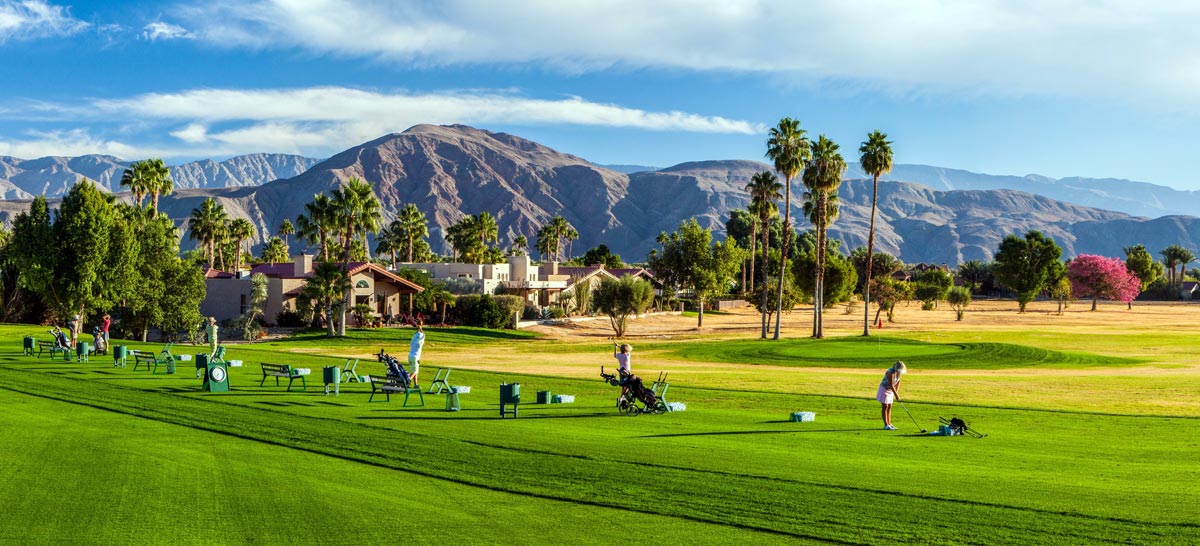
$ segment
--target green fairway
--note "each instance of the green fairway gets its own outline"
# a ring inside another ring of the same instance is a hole
[[[610,543],[636,536],[677,544],[836,542],[852,544],[1188,544],[1200,529],[1194,516],[1200,493],[1195,417],[1165,417],[1128,399],[1129,414],[1022,408],[1020,391],[1036,381],[1010,375],[964,382],[967,400],[989,390],[988,404],[908,400],[916,424],[897,406],[893,418],[902,431],[882,431],[870,388],[861,397],[752,389],[694,380],[680,370],[667,398],[687,403],[686,412],[624,418],[612,407],[617,390],[596,379],[513,371],[502,361],[487,369],[455,369],[451,383],[472,386],[460,412],[442,412],[443,397],[426,394],[424,407],[402,407],[401,399],[368,404],[365,384],[343,384],[341,396],[323,396],[318,367],[342,364],[347,356],[401,350],[410,330],[355,331],[350,338],[331,342],[317,335],[229,349],[247,365],[231,370],[232,393],[202,393],[186,366],[173,376],[113,367],[104,356],[85,364],[19,355],[20,336],[37,331],[30,327],[0,327],[0,455],[14,463],[0,471],[6,492],[0,495],[0,543],[46,544],[77,536],[90,543],[361,543],[372,541],[495,543]],[[851,377],[881,366],[874,349],[922,368],[953,371],[1043,367],[1067,371],[1145,366],[1138,360],[990,341],[939,343],[887,338],[881,340],[689,341],[638,344],[663,361],[769,363],[781,380],[810,366],[846,368]],[[597,345],[580,346],[573,358],[561,342],[483,331],[430,329],[448,361],[480,350],[535,359],[540,350],[589,363]],[[521,405],[519,419],[499,419],[498,384],[521,381],[526,402],[539,390],[576,395],[575,404]],[[260,384],[259,361],[284,361],[314,368],[307,391]],[[960,416],[990,436],[983,439],[931,437],[916,428],[936,428],[938,416]],[[789,412],[816,411],[815,423],[787,423]],[[379,373],[379,364],[363,359],[359,373]],[[203,520],[204,509],[221,514],[217,524]]]

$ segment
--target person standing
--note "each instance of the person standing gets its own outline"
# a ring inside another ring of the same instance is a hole
[[[419,364],[425,340],[425,335],[423,331],[423,322],[418,321],[416,324],[417,331],[413,336],[410,343],[410,351],[408,359],[411,367],[411,384],[415,386],[418,382]]]
[[[625,377],[632,375],[631,368],[631,355],[632,347],[628,344],[617,344],[614,340],[614,357],[618,363],[618,370],[623,385],[625,381]]]
[[[218,328],[216,318],[210,315],[205,331],[210,349],[209,355],[210,359],[216,354],[218,343]]]
[[[104,340],[106,349],[109,345],[110,337],[109,333],[111,324],[111,319],[110,315],[106,313],[103,317],[101,326],[101,330],[102,336]]]
[[[81,329],[80,322],[81,322],[81,318],[79,314],[75,314],[68,322],[68,326],[70,349],[73,350],[78,340]]]
[[[876,398],[882,405],[881,412],[885,426],[884,430],[896,430],[897,427],[893,426],[891,422],[891,412],[893,403],[899,400],[898,390],[902,376],[906,373],[906,367],[905,363],[901,361],[897,361],[892,367],[887,370],[879,386]]]

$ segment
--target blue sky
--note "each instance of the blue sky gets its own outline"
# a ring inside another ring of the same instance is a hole
[[[70,2],[57,0],[0,0],[0,154],[24,158],[105,153],[131,160],[160,155],[170,163],[258,152],[283,152],[322,157],[418,123],[460,123],[519,135],[596,162],[663,166],[703,159],[762,159],[767,128],[785,116],[797,117],[810,135],[827,134],[852,161],[866,133],[877,128],[891,135],[898,163],[921,163],[998,174],[1126,178],[1200,190],[1200,180],[1182,160],[1194,157],[1200,83],[1200,36],[1191,25],[1200,18],[1198,2],[950,1],[638,1],[634,0],[398,1],[247,0]]]

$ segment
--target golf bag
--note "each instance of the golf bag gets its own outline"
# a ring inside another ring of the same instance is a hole
[[[380,361],[386,366],[388,375],[396,377],[398,382],[402,387],[407,388],[410,386],[410,375],[401,363],[395,357],[386,354],[382,349],[378,356]]]
[[[93,353],[103,355],[107,354],[107,341],[97,325],[93,330]]]
[[[607,374],[602,366],[601,377],[611,385],[623,387],[617,402],[617,408],[628,415],[636,415],[640,413],[663,413],[667,411],[666,403],[658,399],[653,390],[646,387],[638,376],[619,370],[619,376],[612,374]],[[642,407],[638,407],[637,402],[641,402]]]
[[[52,336],[55,342],[57,348],[58,348],[70,351],[71,349],[69,340],[65,333],[60,328],[55,325],[49,332]]]
[[[983,438],[988,435],[983,434],[970,428],[965,421],[957,417],[947,419],[943,417],[939,417],[939,420],[947,427],[951,435],[968,435],[977,438]]]

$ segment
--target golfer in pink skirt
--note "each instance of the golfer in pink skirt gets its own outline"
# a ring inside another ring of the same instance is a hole
[[[896,430],[896,427],[891,424],[891,412],[894,401],[899,400],[898,390],[901,382],[901,378],[906,372],[906,365],[901,361],[897,361],[893,366],[886,371],[877,391],[876,399],[882,404],[882,417],[885,425],[884,430]]]

